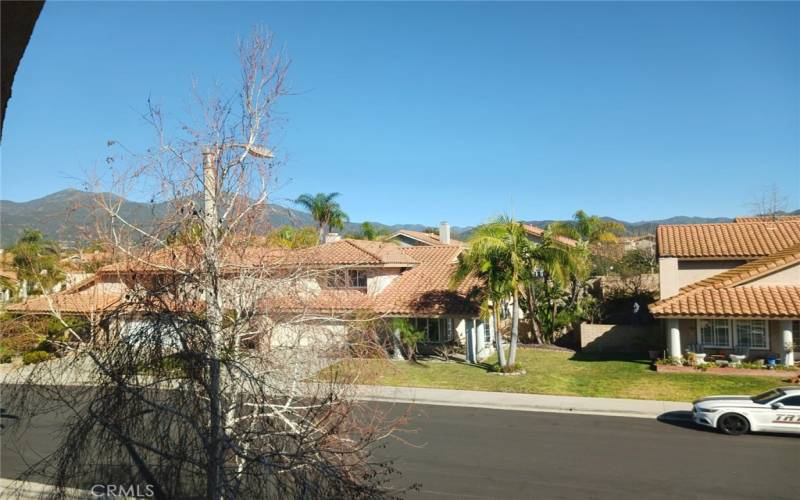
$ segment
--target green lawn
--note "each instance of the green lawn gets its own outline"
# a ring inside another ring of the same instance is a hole
[[[353,377],[356,383],[376,385],[405,386],[558,395],[687,401],[714,394],[754,394],[781,385],[781,379],[769,377],[749,377],[696,374],[660,374],[650,369],[649,361],[622,360],[618,361],[596,360],[576,357],[570,352],[533,349],[520,349],[517,360],[528,373],[521,376],[502,376],[488,373],[485,366],[477,366],[458,363],[445,363],[433,361],[414,364],[404,361],[370,360],[357,360],[340,363],[328,369],[328,375],[335,373],[340,376]]]

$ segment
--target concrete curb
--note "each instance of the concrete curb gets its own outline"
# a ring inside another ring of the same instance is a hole
[[[685,419],[674,414],[684,414],[691,409],[691,403],[664,401],[541,395],[476,391],[382,386],[358,386],[357,397],[362,400],[402,403],[471,407],[506,410],[565,413],[643,418],[650,419],[660,417],[667,419]]]

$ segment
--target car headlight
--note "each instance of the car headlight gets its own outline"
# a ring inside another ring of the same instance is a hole
[[[718,411],[718,409],[704,408],[700,407],[696,407],[697,411],[705,413],[713,413]]]

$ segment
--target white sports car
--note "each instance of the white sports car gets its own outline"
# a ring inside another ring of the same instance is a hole
[[[727,434],[734,435],[744,434],[750,431],[794,433],[800,433],[800,386],[777,388],[755,396],[716,396],[704,398],[693,402],[692,418],[695,423],[705,426],[716,428]]]

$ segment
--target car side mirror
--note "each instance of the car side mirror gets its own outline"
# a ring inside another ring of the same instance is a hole
[[[780,409],[784,407],[784,404],[780,402],[776,402],[771,404],[771,408],[774,409]]]

